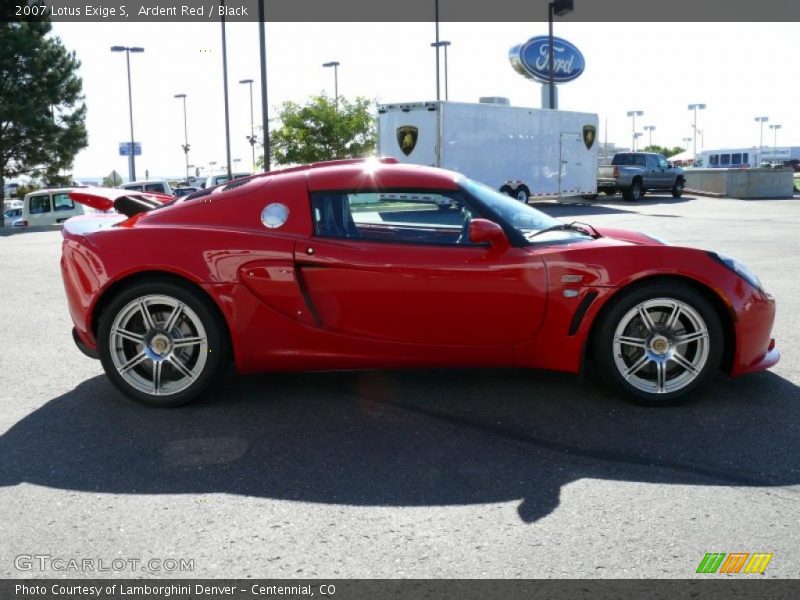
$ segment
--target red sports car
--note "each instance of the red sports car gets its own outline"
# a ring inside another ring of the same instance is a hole
[[[174,407],[200,395],[221,368],[233,360],[239,373],[407,367],[517,366],[579,373],[590,358],[607,380],[634,401],[655,405],[686,399],[717,368],[735,376],[772,367],[780,358],[771,334],[776,304],[744,265],[712,252],[668,245],[642,233],[558,221],[522,203],[450,171],[395,163],[391,158],[326,162],[253,176],[176,199],[121,190],[85,189],[70,194],[76,201],[118,213],[72,218],[64,226],[62,271],[77,344],[88,356],[99,357],[111,381],[131,398],[148,405]]]

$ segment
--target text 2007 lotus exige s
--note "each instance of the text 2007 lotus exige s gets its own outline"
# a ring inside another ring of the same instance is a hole
[[[780,359],[771,335],[775,302],[745,265],[713,252],[670,246],[641,233],[564,223],[455,173],[432,168],[397,164],[391,158],[327,162],[259,175],[174,200],[122,190],[89,189],[71,193],[74,200],[119,213],[71,218],[64,227],[62,271],[77,344],[86,354],[99,357],[108,376],[119,389],[144,405],[171,406],[188,402],[202,392],[222,366],[233,360],[239,373],[400,367],[511,366],[578,372],[589,357],[607,379],[632,400],[655,405],[686,398],[717,368],[735,376],[768,368]]]

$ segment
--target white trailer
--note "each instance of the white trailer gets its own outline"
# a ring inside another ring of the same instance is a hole
[[[526,202],[529,197],[596,196],[598,147],[597,138],[598,118],[596,114],[517,107],[500,104],[433,101],[421,103],[387,104],[378,107],[378,147],[380,155],[395,157],[401,162],[434,166],[456,171]]]

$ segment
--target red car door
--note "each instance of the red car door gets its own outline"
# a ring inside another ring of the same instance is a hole
[[[463,213],[454,206],[447,208],[433,202],[451,201],[434,194],[349,194],[354,212],[335,216],[343,224],[338,228],[316,223],[316,236],[295,245],[295,259],[308,302],[321,326],[345,334],[402,343],[442,346],[507,347],[529,340],[540,326],[544,314],[546,297],[546,273],[541,259],[515,247],[499,251],[489,246],[469,244],[463,237]],[[324,220],[322,204],[314,207],[318,221]]]

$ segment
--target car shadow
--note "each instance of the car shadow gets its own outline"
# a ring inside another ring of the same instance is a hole
[[[568,375],[514,370],[425,371],[289,374],[223,378],[197,403],[175,410],[147,409],[126,399],[102,376],[91,378],[22,419],[0,437],[0,486],[12,486],[23,482],[61,489],[124,494],[223,493],[309,502],[371,506],[439,506],[518,501],[518,514],[524,522],[535,522],[558,507],[561,487],[580,478],[690,485],[753,486],[785,486],[800,483],[800,389],[790,381],[768,372],[733,381],[720,377],[699,402],[683,407],[648,409],[623,403],[593,383],[581,385]]]

